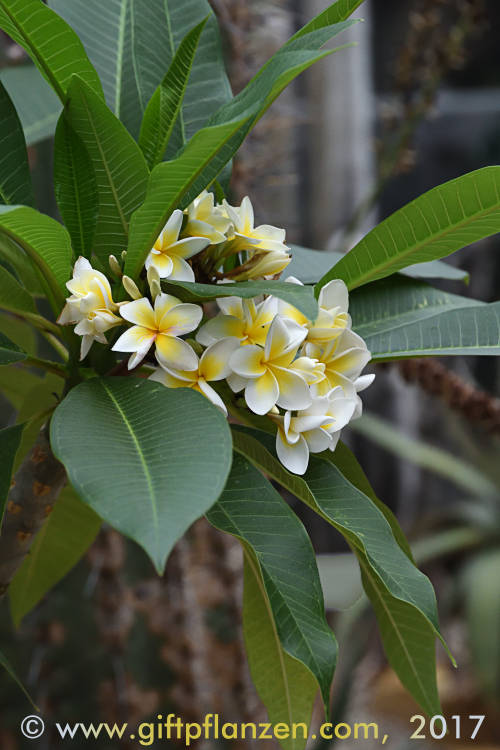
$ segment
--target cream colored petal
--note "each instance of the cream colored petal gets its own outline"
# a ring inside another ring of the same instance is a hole
[[[150,331],[152,330],[139,326],[133,326],[124,332],[115,343],[112,348],[113,351],[126,352],[131,352],[142,351],[147,352],[155,340],[155,335]]]
[[[160,248],[167,248],[177,241],[183,222],[183,212],[177,208],[172,214],[165,225],[160,235],[159,240]]]
[[[203,311],[201,307],[197,305],[189,303],[182,303],[173,307],[163,315],[159,323],[159,328],[161,332],[165,332],[172,336],[181,336],[191,332],[196,329],[201,321],[203,315]]]
[[[196,378],[187,379],[184,377],[181,378],[176,376],[173,371],[169,371],[162,367],[158,367],[152,375],[148,379],[160,383],[169,388],[192,387],[197,382]]]
[[[246,378],[258,378],[262,376],[266,373],[267,368],[264,362],[264,353],[261,347],[254,345],[249,345],[240,348],[232,353],[229,362],[230,367],[236,374]]]
[[[175,307],[181,304],[181,300],[174,296],[166,293],[160,293],[156,298],[154,303],[155,319],[155,326],[159,329],[163,317],[171,310]]]
[[[330,434],[321,428],[316,428],[311,430],[302,432],[303,436],[307,443],[311,453],[321,453],[324,451],[329,449],[331,445],[332,439]]]
[[[339,312],[347,313],[349,305],[349,297],[347,288],[344,282],[338,278],[327,283],[321,290],[318,299],[319,306],[329,309],[337,307],[340,308]]]
[[[240,342],[238,338],[233,337],[223,339],[213,344],[207,348],[200,358],[199,373],[206,381],[217,381],[226,378],[231,372],[231,368],[229,364],[230,357],[234,351],[239,348]]]
[[[242,320],[244,319],[242,300],[241,298],[234,296],[219,298],[216,301],[219,308],[224,314],[233,316]]]
[[[206,248],[211,243],[206,237],[188,237],[178,241],[169,247],[169,254],[173,259],[174,257],[187,259],[197,254]]]
[[[156,253],[150,252],[146,260],[145,265],[146,271],[151,267],[155,268],[160,278],[167,278],[171,275],[173,268],[173,262],[169,255],[165,253]]]
[[[375,374],[367,374],[357,378],[354,383],[355,388],[358,393],[363,391],[370,386],[373,382],[375,378]]]
[[[73,270],[73,277],[75,277],[83,274],[84,271],[92,271],[93,269],[88,259],[82,256],[80,256],[75,263]]]
[[[276,403],[279,393],[279,389],[276,379],[270,371],[266,371],[263,375],[255,379],[249,381],[245,389],[245,398],[248,408],[255,413],[259,415],[266,415]]]
[[[234,337],[240,340],[244,337],[244,333],[243,322],[239,319],[229,315],[220,314],[206,322],[200,329],[196,336],[196,340],[204,346],[208,346],[222,339],[230,337]]]
[[[94,337],[91,335],[84,335],[81,342],[80,355],[80,361],[82,361],[87,355],[94,341]]]
[[[157,329],[156,323],[155,314],[150,302],[146,297],[141,299],[132,301],[120,306],[120,314],[122,318],[132,323],[154,331]]]
[[[217,230],[211,222],[193,218],[188,221],[183,234],[198,238],[204,238],[208,240],[208,244],[218,244],[226,240],[226,235],[222,232]],[[226,224],[230,223],[226,220],[220,220]]]
[[[338,355],[327,364],[327,370],[333,370],[340,373],[349,378],[356,379],[360,374],[363,369],[371,359],[371,354],[365,349],[352,348]]]
[[[171,336],[161,334],[156,337],[156,356],[159,362],[168,369],[193,371],[198,369],[198,357],[188,343],[181,339]]]
[[[276,438],[276,453],[283,466],[291,472],[302,476],[306,472],[309,460],[309,449],[306,441],[303,436],[293,445],[289,444],[283,431],[279,428]]]
[[[172,264],[172,270],[168,278],[174,281],[185,281],[194,282],[195,278],[194,271],[187,261],[174,255],[171,256]]]
[[[295,410],[305,409],[312,403],[312,399],[309,387],[301,377],[292,371],[277,367],[273,367],[272,371],[278,383],[279,389],[279,396],[276,401],[277,405],[284,409]]]
[[[242,391],[246,386],[249,380],[240,376],[235,373],[231,373],[227,378],[227,382],[231,389],[234,393],[238,393]]]
[[[249,197],[245,196],[242,201],[240,207],[240,215],[243,227],[243,231],[246,233],[252,230],[254,226],[254,213],[253,206]]]

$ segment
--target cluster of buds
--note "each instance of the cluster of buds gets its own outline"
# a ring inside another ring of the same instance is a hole
[[[310,321],[293,306],[271,295],[248,300],[233,296],[217,299],[218,313],[205,321],[201,305],[186,303],[161,290],[161,279],[197,281],[196,268],[215,280],[224,281],[276,276],[290,261],[284,230],[266,225],[255,227],[251,201],[246,197],[239,208],[215,205],[213,195],[204,191],[184,212],[174,211],[149,254],[145,264],[144,294],[126,275],[120,279],[132,301],[113,302],[110,281],[82,257],[75,263],[73,279],[67,283],[70,294],[58,322],[76,324],[75,332],[83,336],[81,354],[84,358],[94,340],[106,344],[105,332],[116,326],[127,326],[111,347],[115,351],[130,354],[128,369],[140,368],[152,379],[169,388],[189,387],[201,393],[227,415],[227,408],[217,384],[225,380],[234,394],[256,415],[267,415],[276,426],[276,452],[283,465],[295,474],[306,472],[310,454],[335,449],[343,426],[362,413],[359,393],[373,381],[374,376],[360,374],[371,358],[364,341],[351,329],[347,288],[341,280],[333,280],[323,288],[318,299],[319,311],[315,321]],[[113,257],[109,265],[120,276],[120,263]],[[290,276],[287,283],[302,283]]]

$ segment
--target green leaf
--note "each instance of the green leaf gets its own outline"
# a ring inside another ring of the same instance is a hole
[[[18,280],[26,290],[35,296],[46,296],[41,278],[37,268],[15,240],[0,232],[0,262],[15,273]]]
[[[183,282],[166,280],[162,282],[162,289],[185,302],[201,303],[219,298],[234,296],[250,299],[262,295],[273,295],[288,302],[301,311],[310,320],[316,320],[318,308],[312,288],[284,282],[270,281],[260,281],[238,282],[228,285],[203,284],[194,282]]]
[[[329,702],[329,693],[336,661],[336,641],[326,622],[322,592],[311,543],[302,524],[265,477],[242,456],[234,457],[233,467],[224,491],[216,504],[207,515],[208,520],[219,529],[240,539],[246,549],[250,549],[249,563],[254,562],[254,575],[260,571],[269,607],[267,615],[275,629],[282,649],[296,661],[296,667],[313,676],[320,689],[326,707]],[[273,691],[271,710],[283,712],[283,721],[289,721],[283,701],[283,693]],[[260,672],[254,675],[261,687],[266,676]],[[286,670],[281,669],[280,682],[287,684]],[[307,710],[312,711],[312,702]]]
[[[353,329],[365,340],[374,360],[379,361],[415,356],[434,355],[438,356],[471,354],[478,355],[500,355],[500,302],[488,304],[440,291],[422,282],[400,278],[376,282],[354,292],[350,297],[350,311],[353,322]]]
[[[27,52],[63,103],[72,75],[77,74],[102,97],[102,86],[95,70],[92,66],[77,35],[59,16],[39,0],[0,0],[0,27]]]
[[[467,638],[472,654],[475,670],[484,689],[493,698],[498,698],[500,691],[500,644],[498,636],[500,629],[500,587],[498,581],[498,572],[500,568],[500,550],[496,548],[482,552],[464,567],[461,577],[463,602],[464,600],[467,626]]]
[[[135,277],[139,274],[146,257],[174,208],[184,208],[217,177],[223,168],[231,159],[252,127],[291,81],[315,62],[337,50],[318,52],[321,46],[354,23],[347,21],[312,32],[284,45],[266,64],[238,96],[219,109],[209,121],[208,125],[194,135],[177,158],[172,161],[156,166],[152,171],[145,203],[133,218],[125,270],[128,275]]]
[[[358,7],[362,4],[364,0],[337,0],[323,11],[315,17],[291,37],[291,41],[296,39],[318,29],[344,21],[352,15]]]
[[[310,671],[298,660],[290,656],[284,649],[279,637],[273,613],[258,560],[248,547],[244,549],[243,631],[248,662],[253,682],[261,699],[267,710],[269,719],[274,726],[282,722],[291,728],[293,724],[304,724],[309,727],[311,713],[318,687],[318,683]],[[305,739],[298,728],[297,737],[279,741],[286,750],[299,750],[305,746],[307,739],[307,730]]]
[[[42,427],[48,420],[61,398],[64,382],[54,374],[47,373],[43,379],[37,378],[35,383],[32,383],[31,387],[26,388],[24,397],[18,409],[17,422],[24,424],[22,439],[15,460],[14,468],[16,472],[24,458],[32,448]]]
[[[41,600],[43,596],[71,570],[85,553],[95,539],[101,525],[101,520],[92,509],[80,501],[71,487],[66,487],[61,493],[49,517],[37,535],[28,555],[17,572],[9,587],[10,609],[15,626],[18,627],[23,617]]]
[[[417,263],[442,258],[470,244],[500,231],[500,167],[485,167],[443,184],[425,193],[390,216],[371,231],[318,282],[317,290],[333,278],[342,278],[351,289],[395,273],[411,263]]]
[[[140,132],[139,143],[150,169],[163,160],[168,143],[181,110],[194,59],[203,29],[208,19],[205,19],[191,30],[182,41],[163,80],[152,96],[145,111]]]
[[[35,66],[29,65],[22,65],[3,69],[0,72],[0,79],[7,90],[15,106],[22,124],[27,145],[33,145],[38,142],[53,135],[61,110],[61,104],[56,95]]]
[[[83,501],[87,503],[107,522],[139,543],[149,555],[160,573],[173,546],[194,520],[203,515],[219,496],[228,474],[231,463],[231,438],[226,419],[206,398],[189,389],[168,389],[158,384],[140,379],[111,377],[90,380],[75,387],[58,407],[51,421],[51,443],[54,453],[66,467],[71,483]]]
[[[16,280],[3,266],[0,266],[0,308],[13,312],[20,312],[35,313],[36,310],[32,295],[23,287]]]
[[[74,131],[63,112],[57,125],[54,148],[54,181],[56,198],[59,210],[70,235],[75,255],[89,258],[97,225],[99,205],[96,180],[93,165],[86,148],[80,138]]]
[[[0,654],[0,666],[4,668],[10,676],[17,684],[25,695],[26,697],[36,710],[39,710],[26,690],[24,686],[17,676],[13,668],[7,659],[1,651]]]
[[[233,439],[235,448],[310,507],[344,536],[360,561],[365,589],[373,604],[378,619],[386,654],[402,682],[426,711],[439,714],[435,669],[435,637],[440,637],[434,591],[428,579],[415,567],[397,542],[386,519],[370,498],[345,478],[329,455],[323,454],[319,457],[311,457],[310,466],[304,478],[293,475],[284,469],[274,456],[273,437],[247,428],[233,427]]]
[[[37,356],[37,342],[34,328],[23,320],[8,313],[4,313],[0,311],[0,332],[7,336],[9,339],[24,351],[33,356]]]
[[[4,335],[0,333],[0,365],[8,365],[26,359],[26,353],[21,350],[18,346],[11,341]]]
[[[15,457],[21,441],[24,426],[20,424],[0,429],[0,530],[2,524],[7,498],[10,488]]]
[[[285,274],[294,276],[306,284],[314,284],[335,264],[345,255],[336,251],[319,251],[292,244],[291,248],[292,260],[286,270]],[[468,281],[469,276],[467,272],[441,261],[433,261],[425,263],[420,263],[401,269],[400,274],[414,278],[423,278],[444,279],[458,281]]]
[[[209,17],[201,37],[179,116],[167,149],[167,157],[172,158],[195,133],[206,125],[211,115],[232,97],[230,85],[226,74],[218,23],[209,3],[205,0],[171,0],[167,3],[158,3],[147,0],[135,1],[134,6],[136,29],[134,34],[137,77],[143,110],[172,63],[176,51],[192,27]],[[166,41],[163,45],[157,45],[158,33]]]
[[[134,210],[138,208],[144,200],[149,173],[142,152],[125,128],[104,103],[80,78],[74,77],[70,85],[68,95],[67,114],[72,127],[85,146],[93,166],[96,180],[99,206],[99,215],[94,237],[93,250],[101,262],[107,266],[109,254],[118,255],[126,248],[130,218]]]
[[[25,139],[21,124],[15,108],[6,89],[0,81],[0,202],[4,204],[24,204],[33,205],[34,199]]]
[[[69,234],[63,226],[53,219],[28,207],[14,207],[0,206],[0,238],[3,234],[8,238],[15,241],[30,259],[40,272],[58,302],[63,303],[66,295],[65,283],[71,275],[71,266],[72,252]]]

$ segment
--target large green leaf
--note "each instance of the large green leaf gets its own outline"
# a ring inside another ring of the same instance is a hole
[[[376,282],[354,292],[350,299],[350,312],[352,316],[354,330],[365,339],[374,360],[387,360],[413,356],[474,354],[479,355],[500,355],[500,303],[485,304],[474,300],[440,291],[422,282],[401,278],[395,278]]]
[[[367,591],[376,611],[387,656],[402,682],[427,712],[439,713],[436,683],[434,652],[436,635],[440,637],[434,592],[429,581],[414,565],[397,542],[385,517],[371,499],[346,478],[328,455],[311,459],[310,466],[304,478],[293,475],[284,469],[274,455],[272,436],[244,428],[234,428],[233,435],[235,448],[296,496],[342,533],[359,558]]]
[[[99,97],[79,77],[74,77],[69,88],[69,98],[66,111],[72,127],[85,146],[92,163],[97,185],[99,212],[93,243],[93,250],[102,263],[106,265],[110,253],[117,255],[126,248],[130,218],[134,210],[138,208],[144,199],[149,173],[142,153],[130,134]]]
[[[10,609],[14,623],[17,627],[23,618],[42,598],[46,593],[72,569],[93,542],[101,525],[101,520],[90,507],[80,501],[71,487],[66,487],[61,493],[49,517],[36,537],[28,555],[18,570],[9,587]]]
[[[0,308],[12,312],[36,313],[36,310],[32,295],[26,289],[20,285],[13,275],[8,272],[3,266],[0,266]]]
[[[209,521],[218,528],[241,539],[246,549],[250,549],[249,563],[254,563],[254,574],[260,572],[270,610],[267,615],[272,619],[282,649],[300,665],[315,678],[327,707],[329,700],[329,693],[336,661],[336,642],[326,622],[322,592],[311,543],[302,524],[266,478],[241,455],[237,455],[224,491],[216,504],[207,515]],[[286,711],[282,693],[274,694],[272,703],[274,710]],[[260,685],[267,676],[260,672],[255,677]],[[286,670],[281,672],[280,682],[287,681]],[[288,721],[290,717],[285,714],[281,720]],[[280,710],[277,701],[278,697],[281,703]]]
[[[53,219],[29,207],[18,207],[0,206],[0,236],[4,235],[18,244],[38,269],[57,301],[63,303],[66,293],[65,282],[70,278],[72,253],[69,234],[63,226]]]
[[[4,233],[0,233],[0,263],[13,272],[18,280],[26,290],[35,296],[44,296],[45,294],[43,283],[38,270],[29,257],[14,239]]]
[[[292,244],[291,248],[292,260],[285,272],[286,275],[294,276],[306,284],[314,284],[336,263],[342,258],[344,254],[336,251],[319,251]],[[431,261],[426,263],[420,263],[401,269],[400,274],[414,278],[421,278],[444,279],[458,281],[465,281],[469,280],[469,274],[463,270],[441,261]]]
[[[34,386],[43,382],[41,378],[26,369],[19,368],[14,364],[10,366],[0,367],[0,392],[4,398],[10,402],[14,409],[19,410],[22,406],[27,395]]]
[[[16,472],[24,458],[32,448],[42,427],[48,420],[61,399],[64,383],[59,377],[48,372],[43,379],[37,378],[30,388],[26,389],[22,402],[19,407],[17,415],[17,423],[24,423],[24,430],[15,461],[14,468]]]
[[[304,724],[308,727],[315,698],[318,688],[318,683],[308,668],[285,651],[281,642],[258,560],[248,547],[244,548],[243,626],[246,653],[253,682],[267,710],[272,725],[283,723],[290,727],[294,724]],[[298,750],[306,745],[306,741],[301,734],[297,733],[297,737],[281,741],[281,745],[287,750]]]
[[[21,121],[27,145],[32,145],[53,135],[61,109],[61,104],[56,95],[35,66],[29,65],[23,65],[0,70],[0,79],[7,90],[15,106]]]
[[[163,80],[152,96],[145,111],[140,132],[139,143],[150,169],[162,161],[168,144],[179,116],[182,117],[182,105],[200,38],[207,20],[205,18],[201,23],[194,27],[182,41]]]
[[[293,36],[290,41],[291,41],[315,30],[344,21],[350,17],[358,7],[362,4],[364,0],[337,0],[310,21]]]
[[[463,247],[500,231],[500,167],[485,167],[443,184],[425,193],[387,218],[370,232],[327,273],[318,282],[318,289],[333,278],[342,278],[351,289],[395,273],[409,264],[443,258]]]
[[[6,89],[0,81],[0,202],[4,204],[32,204],[34,200],[25,139],[21,124],[15,108]]]
[[[192,302],[199,303],[225,297],[234,296],[250,299],[264,294],[278,297],[288,302],[302,312],[310,320],[316,320],[318,309],[312,288],[284,282],[270,281],[272,282],[261,281],[239,282],[228,285],[202,284],[194,282],[176,282],[167,280],[162,283],[164,290],[186,302]]]
[[[54,181],[56,198],[60,212],[71,238],[75,255],[89,258],[97,225],[99,204],[96,179],[93,165],[85,146],[66,118],[64,111],[59,120],[56,131],[54,149]]]
[[[197,132],[175,160],[157,166],[152,172],[146,201],[133,218],[125,272],[134,278],[139,273],[148,253],[173,210],[187,205],[215,179],[237,150],[252,127],[284,89],[294,78],[313,64],[336,50],[318,51],[323,45],[355,22],[347,21],[314,31],[284,45],[266,64],[238,96],[220,108],[210,120],[208,126]]]
[[[206,398],[189,389],[168,389],[158,384],[140,379],[111,377],[90,380],[75,387],[58,407],[51,421],[51,442],[54,452],[66,467],[71,483],[83,501],[89,504],[103,519],[140,544],[150,556],[159,572],[163,570],[168,555],[174,544],[194,520],[204,514],[217,499],[224,486],[231,463],[231,438],[226,419]]]
[[[210,116],[232,97],[231,90],[225,69],[218,24],[209,2],[205,0],[169,0],[165,2],[146,0],[134,0],[135,29],[134,42],[137,78],[143,112],[149,100],[172,63],[173,58],[181,43],[191,29],[208,17],[208,21],[202,33],[179,117],[175,125],[167,150],[167,157],[172,158],[181,147],[199,130],[206,125]],[[158,33],[166,41],[158,46]]]
[[[8,339],[5,335],[0,333],[0,365],[8,365],[26,359],[26,353],[21,350],[18,346]]]
[[[1,527],[7,498],[10,488],[15,457],[22,437],[23,429],[23,425],[19,424],[0,429],[0,531]]]
[[[108,105],[134,137],[138,137],[142,118],[149,100],[162,80],[181,41],[190,29],[210,14],[210,19],[201,39],[200,48],[182,109],[181,120],[175,127],[175,136],[169,150],[171,156],[199,129],[205,124],[210,115],[230,97],[231,93],[224,67],[217,23],[207,0],[108,0],[104,4],[98,0],[50,0],[49,5],[61,15],[79,35],[90,58],[100,76]]]
[[[37,356],[37,342],[35,330],[32,325],[20,318],[0,310],[0,332],[3,334],[24,351],[33,356]]]
[[[0,0],[0,27],[29,54],[35,64],[63,102],[72,76],[77,74],[102,96],[102,86],[95,70],[92,66],[76,33],[54,12],[39,0]]]

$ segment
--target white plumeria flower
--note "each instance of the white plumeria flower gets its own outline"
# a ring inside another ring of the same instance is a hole
[[[82,337],[80,359],[84,359],[94,341],[106,344],[105,332],[116,325],[120,325],[122,321],[116,314],[118,307],[113,301],[110,283],[104,274],[92,268],[90,263],[85,257],[79,257],[74,266],[72,279],[65,284],[71,293],[57,321],[60,325],[75,324],[75,332]]]
[[[286,234],[285,230],[268,225],[254,226],[254,213],[252,204],[248,196],[243,198],[240,207],[232,207],[225,200],[223,204],[228,217],[232,223],[234,228],[234,233],[233,240],[235,244],[235,253],[243,250],[276,251],[288,254],[288,249],[285,243]]]
[[[202,308],[196,305],[183,303],[175,297],[161,292],[155,299],[154,310],[147,297],[121,305],[120,312],[123,318],[134,325],[122,334],[113,347],[113,351],[133,352],[128,364],[128,369],[133,369],[142,361],[153,344],[156,343],[156,356],[160,364],[182,370],[196,370],[198,363],[197,357],[190,345],[179,337],[196,329],[202,319]]]
[[[218,244],[225,241],[227,238],[226,234],[231,226],[231,221],[225,216],[224,211],[221,206],[215,206],[214,195],[205,190],[187,207],[186,212],[188,217],[188,221],[183,232],[184,236],[204,237],[209,240],[211,244]]]
[[[210,386],[208,382],[219,381],[227,377],[231,372],[228,362],[231,354],[239,345],[238,339],[232,338],[227,338],[213,344],[206,349],[201,356],[196,369],[191,371],[185,371],[168,368],[163,365],[157,369],[150,379],[159,382],[168,387],[172,388],[189,387],[201,393],[205,396],[227,416],[227,410],[222,400],[215,390]]]
[[[237,337],[242,345],[251,344],[256,344],[264,346],[269,327],[277,312],[277,300],[271,296],[257,304],[254,299],[246,300],[236,297],[218,298],[217,303],[221,312],[201,327],[196,337],[197,341],[205,346],[227,337]]]
[[[309,407],[312,400],[309,387],[303,377],[290,368],[306,332],[298,326],[287,325],[280,316],[276,316],[269,329],[264,348],[256,345],[250,345],[242,347],[233,353],[229,363],[234,374],[228,378],[229,385],[236,392],[245,388],[245,400],[250,410],[259,415],[267,414],[276,404],[285,409],[301,409]]]
[[[341,335],[343,331],[351,328],[351,319],[348,313],[349,300],[347,287],[342,280],[336,279],[329,282],[321,289],[318,299],[319,312],[315,321],[311,323],[302,312],[283,300],[279,300],[278,307],[278,312],[285,317],[293,320],[299,324],[308,328],[307,341],[323,344]],[[304,285],[297,278],[290,276],[284,281],[295,284]]]
[[[195,281],[193,270],[186,260],[203,250],[210,244],[210,240],[204,237],[190,237],[179,240],[179,234],[181,230],[183,221],[183,212],[177,208],[171,215],[155,243],[146,260],[145,267],[155,266],[160,278],[168,278],[181,281]]]
[[[317,394],[322,395],[331,389],[339,385],[348,389],[359,377],[362,371],[371,359],[371,355],[363,339],[351,330],[347,329],[338,337],[322,347],[314,343],[305,343],[304,352],[307,356],[317,359],[325,365],[325,379],[314,386]]]
[[[325,364],[316,359],[304,356],[301,356],[293,361],[290,368],[302,376],[308,385],[316,385],[325,379]]]
[[[343,391],[339,386],[326,395],[315,398],[309,408],[298,411],[294,417],[291,411],[287,411],[284,416],[271,416],[278,426],[276,438],[276,452],[282,464],[290,471],[296,474],[303,475],[308,467],[310,453],[320,453],[326,450],[334,450],[337,444],[341,430],[351,419],[355,409],[355,401],[345,396]]]

